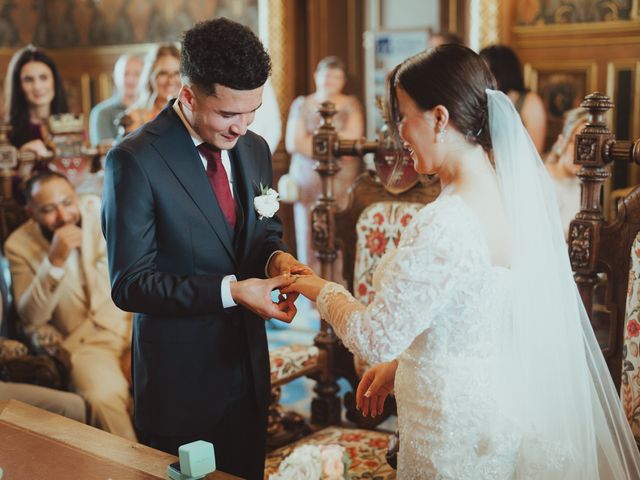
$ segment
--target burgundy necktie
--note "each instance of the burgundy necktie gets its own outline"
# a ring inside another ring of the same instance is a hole
[[[232,230],[235,230],[236,218],[236,209],[235,202],[232,195],[227,173],[222,163],[221,155],[221,151],[207,142],[198,145],[197,150],[207,159],[207,177],[221,209]]]

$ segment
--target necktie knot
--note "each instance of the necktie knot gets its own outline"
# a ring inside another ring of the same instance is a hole
[[[197,146],[198,151],[207,159],[207,170],[215,172],[218,170],[218,166],[222,164],[221,153],[220,149],[206,142],[204,142]]]

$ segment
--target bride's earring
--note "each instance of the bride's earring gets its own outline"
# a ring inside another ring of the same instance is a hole
[[[441,126],[438,127],[436,135],[436,139],[435,137],[437,143],[444,143],[444,136],[446,132],[446,131],[445,127],[441,125]]]

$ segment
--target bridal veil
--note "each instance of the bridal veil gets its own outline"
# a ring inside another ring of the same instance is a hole
[[[620,402],[573,279],[553,188],[538,154],[509,98],[501,92],[487,89],[489,127],[493,146],[493,157],[513,240],[512,275],[512,314],[500,320],[495,330],[495,366],[492,376],[498,399],[495,412],[522,433],[515,478],[566,479],[640,479],[640,457]]]

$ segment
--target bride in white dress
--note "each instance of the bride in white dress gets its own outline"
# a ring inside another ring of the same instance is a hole
[[[639,454],[573,281],[551,185],[537,153],[509,99],[495,89],[495,80],[480,57],[464,46],[444,45],[410,58],[395,69],[390,78],[391,109],[418,173],[439,174],[443,192],[437,200],[422,209],[403,233],[398,249],[384,257],[375,275],[377,296],[366,308],[341,286],[311,275],[299,275],[284,292],[299,292],[317,302],[318,310],[352,352],[371,363],[380,363],[366,373],[356,395],[364,414],[380,412],[385,398],[393,386],[397,400],[400,441],[398,479],[494,480],[499,479],[640,479]]]

